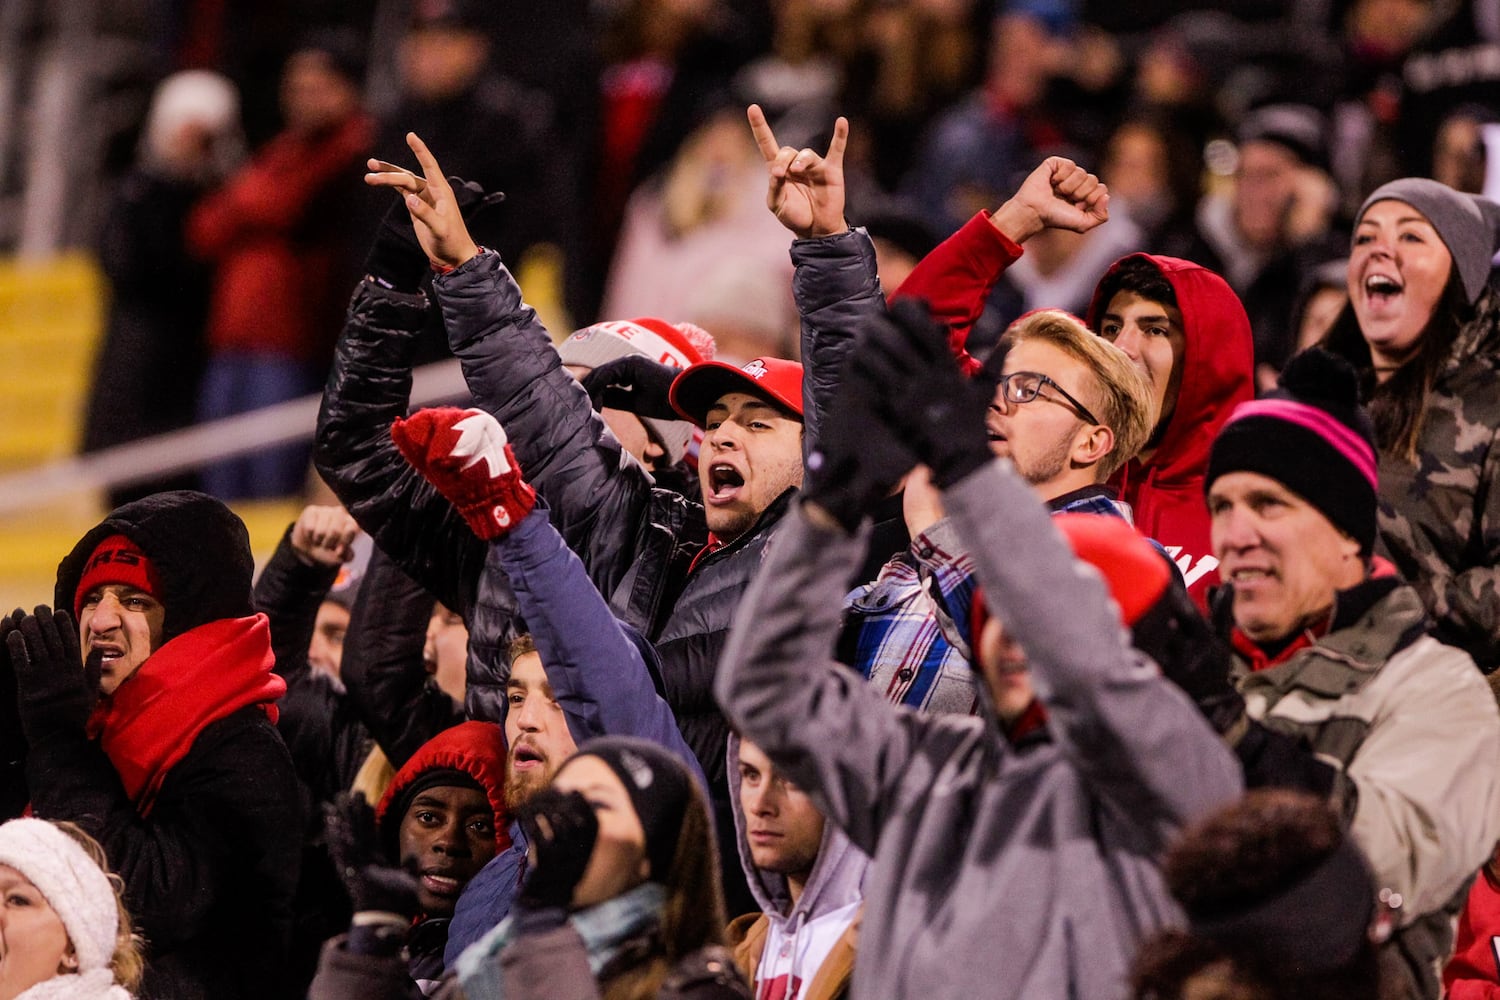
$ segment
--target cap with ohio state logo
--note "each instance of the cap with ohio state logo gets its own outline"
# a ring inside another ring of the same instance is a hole
[[[736,392],[746,393],[769,401],[800,418],[803,414],[802,387],[803,369],[800,363],[778,358],[758,357],[740,367],[717,360],[696,364],[681,373],[673,382],[669,397],[674,409],[700,428],[704,426],[709,409],[726,394]]]

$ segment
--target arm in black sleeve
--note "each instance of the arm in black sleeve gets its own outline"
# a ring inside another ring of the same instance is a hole
[[[318,610],[337,576],[338,566],[309,565],[298,558],[290,540],[293,528],[289,526],[277,548],[257,579],[252,595],[255,610],[266,614],[270,623],[272,649],[276,660],[275,671],[287,680],[289,688],[305,679],[308,673],[307,652],[313,636]]]
[[[408,576],[378,547],[373,550],[349,624],[342,662],[342,677],[356,712],[394,767],[399,769],[424,742],[465,718],[461,706],[429,680],[422,660],[426,631],[436,599]]]

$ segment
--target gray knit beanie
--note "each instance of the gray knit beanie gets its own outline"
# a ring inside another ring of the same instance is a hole
[[[1356,217],[1356,226],[1373,203],[1385,200],[1396,200],[1412,206],[1425,216],[1449,250],[1470,305],[1477,301],[1488,283],[1492,259],[1500,247],[1500,205],[1486,198],[1459,192],[1435,180],[1412,177],[1395,180],[1379,187],[1364,201]]]

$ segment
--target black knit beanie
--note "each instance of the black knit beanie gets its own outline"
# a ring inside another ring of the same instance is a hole
[[[1205,482],[1205,494],[1219,476],[1235,471],[1254,472],[1276,480],[1320,511],[1328,520],[1359,543],[1362,556],[1371,554],[1376,534],[1378,474],[1372,424],[1359,404],[1357,375],[1345,361],[1317,347],[1293,356],[1282,373],[1278,389],[1265,398],[1238,405],[1212,445]]]
[[[1356,226],[1371,205],[1384,200],[1400,201],[1416,209],[1430,222],[1451,255],[1454,269],[1458,272],[1468,303],[1473,304],[1478,300],[1489,280],[1492,259],[1500,247],[1500,205],[1486,198],[1459,192],[1435,180],[1412,177],[1395,180],[1376,189],[1362,204],[1356,217]]]
[[[683,762],[656,743],[632,737],[608,736],[588,741],[579,748],[575,757],[587,755],[599,758],[618,776],[626,789],[645,833],[646,854],[650,865],[649,879],[663,883],[671,868],[677,851],[686,810],[694,792],[694,777]]]

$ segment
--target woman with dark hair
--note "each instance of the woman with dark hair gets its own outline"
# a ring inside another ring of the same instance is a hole
[[[1132,974],[1132,998],[1143,1000],[1379,1000],[1382,981],[1375,940],[1382,932],[1374,880],[1363,854],[1343,832],[1338,817],[1324,801],[1304,793],[1279,789],[1254,791],[1187,830],[1166,856],[1162,872],[1173,896],[1187,913],[1189,930],[1164,931],[1143,945]]]
[[[749,1000],[750,994],[723,945],[724,913],[712,824],[698,780],[683,762],[658,744],[634,738],[610,736],[589,741],[559,769],[549,789],[536,794],[520,811],[534,855],[532,870],[514,910],[499,926],[459,956],[455,970],[466,1000],[679,1000]]]
[[[1500,474],[1500,296],[1489,287],[1491,259],[1500,243],[1500,205],[1423,178],[1407,178],[1384,185],[1368,197],[1357,216],[1346,278],[1350,301],[1330,330],[1326,344],[1360,368],[1380,454],[1379,550],[1420,593],[1442,641],[1467,650],[1487,675],[1500,664]]]

